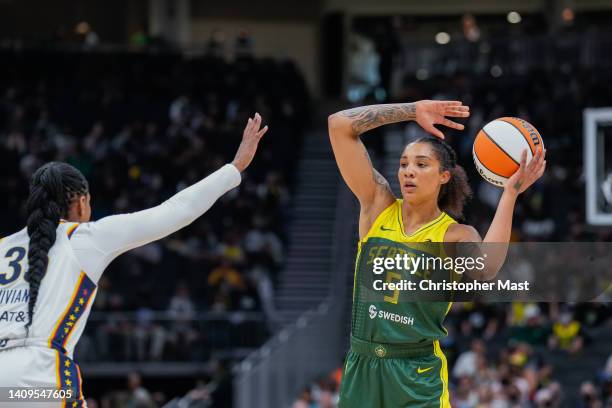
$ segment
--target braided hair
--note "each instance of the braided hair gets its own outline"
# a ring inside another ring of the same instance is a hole
[[[29,320],[25,328],[29,330],[33,317],[33,312],[37,299],[40,284],[46,273],[48,262],[48,253],[56,240],[56,230],[62,217],[67,217],[72,199],[88,194],[89,189],[88,184],[81,172],[69,164],[57,162],[50,162],[40,167],[33,175],[30,182],[30,188],[26,206],[27,210],[27,231],[30,239],[28,254],[28,270],[24,278],[29,282],[30,294],[28,308]]]
[[[438,205],[441,210],[447,213],[456,219],[462,219],[464,205],[472,196],[472,192],[465,171],[457,162],[457,155],[451,146],[441,139],[433,136],[425,136],[414,141],[413,143],[428,143],[431,147],[436,157],[440,163],[440,171],[450,171],[450,178],[448,182],[442,185],[438,197]]]

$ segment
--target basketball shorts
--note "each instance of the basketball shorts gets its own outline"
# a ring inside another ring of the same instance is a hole
[[[437,341],[423,346],[412,346],[367,342],[353,337],[345,365],[341,384],[339,408],[450,408],[448,388],[447,361]]]
[[[29,407],[36,408],[86,408],[86,404],[82,395],[82,384],[80,370],[77,364],[67,356],[52,348],[27,346],[25,347],[16,347],[0,351],[0,404],[0,408],[10,407],[21,408]],[[65,391],[61,395],[71,397],[63,400],[57,399],[43,401],[40,391],[59,390]],[[38,394],[24,401],[23,398],[15,398],[15,392],[11,398],[9,391],[14,389],[34,391]]]

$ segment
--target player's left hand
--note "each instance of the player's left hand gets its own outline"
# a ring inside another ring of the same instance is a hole
[[[262,118],[257,112],[253,118],[249,118],[243,132],[243,137],[240,145],[232,163],[240,172],[243,172],[249,165],[253,159],[257,149],[260,140],[268,130],[268,126],[267,125],[260,129],[262,122]]]
[[[426,131],[439,138],[444,139],[444,134],[438,129],[434,125],[438,124],[453,129],[462,130],[466,127],[464,125],[447,119],[447,117],[462,118],[466,118],[470,116],[469,106],[463,105],[461,101],[447,101],[423,100],[415,103],[416,109],[416,122]]]
[[[543,175],[546,165],[545,154],[546,156],[546,149],[538,148],[535,155],[528,164],[526,163],[527,157],[527,150],[523,151],[521,156],[520,167],[506,182],[504,186],[504,190],[514,195],[517,195],[523,192]]]

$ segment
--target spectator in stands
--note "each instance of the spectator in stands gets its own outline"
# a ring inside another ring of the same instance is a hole
[[[136,357],[138,361],[160,361],[162,358],[167,335],[167,330],[155,318],[155,313],[151,308],[147,306],[149,302],[144,299],[136,312],[136,320],[133,334],[136,352]]]
[[[206,46],[206,54],[211,57],[220,59],[224,57],[225,49],[225,43],[226,37],[224,32],[220,29],[215,29],[212,31]]]
[[[232,305],[236,304],[235,299],[238,294],[246,290],[246,284],[243,275],[232,264],[228,258],[222,257],[219,265],[212,270],[208,278],[208,287],[215,293],[219,293],[229,298]]]
[[[189,358],[193,343],[198,339],[198,333],[194,328],[195,308],[190,296],[189,288],[185,282],[178,282],[174,295],[171,299],[167,311],[168,316],[171,320],[170,328],[167,340],[179,358]]]
[[[278,318],[276,308],[274,302],[274,287],[270,276],[271,272],[262,262],[255,261],[247,273],[248,276],[254,287],[261,302],[262,309],[270,323],[274,324]]]
[[[553,324],[552,334],[549,338],[549,348],[563,350],[568,352],[571,354],[576,354],[582,351],[584,342],[581,323],[573,318],[572,313],[568,311],[564,311],[559,315],[559,319]]]
[[[136,372],[130,372],[127,377],[126,382],[127,390],[122,390],[114,391],[105,395],[101,400],[101,407],[124,408],[158,408],[151,394],[142,384],[142,378],[140,374]]]
[[[316,408],[335,408],[337,405],[339,397],[338,393],[335,390],[333,382],[330,379],[322,377],[315,383],[311,392],[313,399],[316,403]]]
[[[485,346],[483,341],[479,339],[473,339],[471,345],[471,349],[462,353],[457,360],[453,369],[452,373],[455,378],[472,377],[476,375],[481,360],[486,360],[485,351]]]
[[[92,398],[88,398],[86,399],[87,403],[87,407],[90,408],[100,408],[99,404],[98,404],[97,400],[96,400]]]
[[[254,42],[252,37],[249,32],[245,29],[241,29],[238,34],[235,41],[234,48],[235,58],[245,58],[252,57],[254,52]]]
[[[302,390],[301,396],[293,403],[292,408],[318,408],[316,403],[313,399],[311,393],[311,391],[309,387],[307,387]]]
[[[478,390],[474,383],[473,379],[469,376],[463,376],[459,378],[458,384],[452,396],[452,406],[459,408],[467,408],[474,407],[478,402]]]
[[[612,354],[610,354],[608,358],[605,366],[599,376],[599,383],[601,384],[602,392],[602,396],[604,403],[605,407],[612,406]]]
[[[509,335],[511,339],[521,342],[525,342],[534,345],[542,345],[546,343],[550,330],[546,324],[538,305],[533,303],[526,304],[515,302],[513,304],[513,313],[511,317],[512,325]]]
[[[241,244],[239,236],[237,232],[233,231],[226,234],[224,241],[219,245],[219,255],[225,260],[231,263],[236,264],[240,264],[244,262],[245,258],[244,251]]]
[[[599,396],[597,389],[593,383],[588,381],[586,381],[581,384],[580,391],[580,403],[579,408],[604,408],[602,401]]]
[[[554,382],[547,386],[540,389],[535,393],[533,400],[537,408],[541,408],[558,407],[562,406],[562,393],[560,383]]]

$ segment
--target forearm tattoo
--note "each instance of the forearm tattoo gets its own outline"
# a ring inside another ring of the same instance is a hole
[[[386,124],[416,119],[416,107],[414,103],[403,103],[401,104],[385,104],[364,106],[342,111],[341,114],[346,117],[351,119],[351,125],[352,129],[356,134],[360,134],[377,127]]]

